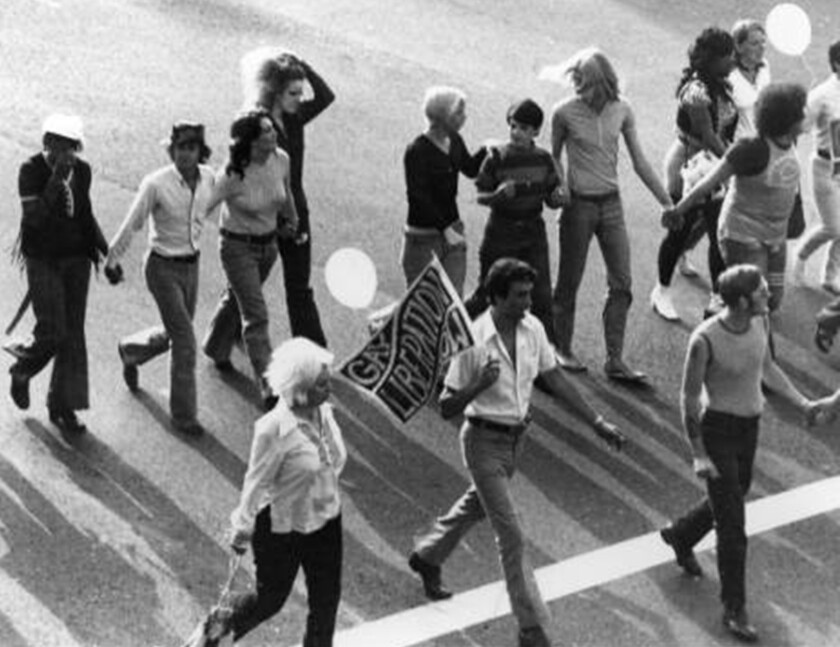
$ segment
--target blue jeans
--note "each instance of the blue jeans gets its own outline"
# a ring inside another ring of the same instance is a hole
[[[467,420],[461,430],[461,441],[464,461],[472,477],[472,484],[444,516],[438,518],[431,532],[419,540],[415,549],[418,555],[432,565],[441,565],[456,547],[464,535],[477,523],[487,518],[492,526],[500,553],[501,564],[513,613],[521,627],[541,626],[548,633],[550,615],[538,589],[525,549],[526,544],[509,486],[522,447],[522,436],[475,427]]]
[[[262,383],[264,373],[268,366],[272,350],[269,335],[268,308],[261,288],[278,258],[278,249],[274,241],[263,244],[248,243],[220,236],[220,253],[222,265],[228,280],[228,286],[223,293],[203,342],[203,351],[216,362],[228,360],[241,326],[243,340],[257,380]]]
[[[51,379],[47,397],[47,405],[50,410],[74,410],[87,409],[89,405],[88,362],[86,349],[85,326],[86,308],[92,262],[85,255],[52,259],[31,257],[24,260],[35,323],[32,341],[19,347],[16,353],[18,360],[10,367],[10,373],[29,380],[46,367],[50,360],[54,360]]]
[[[571,204],[563,210],[559,231],[559,269],[554,295],[555,328],[559,350],[564,353],[571,353],[576,309],[576,296],[583,277],[590,243],[593,236],[597,237],[607,271],[607,296],[602,315],[606,348],[608,359],[621,359],[623,352],[628,313],[632,301],[630,255],[629,243],[620,196],[616,193],[585,199],[573,195]]]
[[[139,365],[171,349],[170,362],[170,413],[175,424],[186,424],[196,421],[197,411],[196,378],[196,341],[193,324],[198,292],[199,262],[180,262],[166,259],[150,252],[145,259],[145,272],[146,284],[158,307],[165,332],[153,328],[139,334],[145,339],[139,339],[134,335],[120,342],[126,364]]]
[[[407,286],[410,286],[432,259],[432,254],[437,256],[459,296],[463,295],[463,289],[466,273],[466,245],[449,245],[446,241],[443,233],[416,234],[411,232],[405,232],[401,253],[401,262]]]
[[[745,498],[751,484],[759,427],[759,417],[742,417],[707,409],[702,418],[702,438],[707,453],[719,474],[719,478],[707,480],[707,497],[688,513],[674,523],[675,536],[681,546],[694,547],[714,526],[717,537],[717,558],[721,589],[721,600],[726,610],[739,611],[746,603],[745,576],[747,549],[747,537],[745,531]]]
[[[551,300],[551,282],[548,244],[544,220],[541,216],[519,220],[491,214],[485,229],[484,236],[479,251],[480,268],[478,286],[465,303],[468,314],[474,319],[490,305],[483,283],[490,268],[495,261],[504,257],[512,257],[527,263],[535,270],[537,274],[532,293],[532,312],[542,323],[550,342],[555,343],[555,334]]]

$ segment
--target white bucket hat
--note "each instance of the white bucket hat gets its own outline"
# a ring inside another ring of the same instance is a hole
[[[48,116],[45,120],[42,127],[42,134],[50,133],[68,139],[73,140],[79,143],[80,147],[83,146],[83,124],[81,118],[75,115],[70,115],[55,113]]]

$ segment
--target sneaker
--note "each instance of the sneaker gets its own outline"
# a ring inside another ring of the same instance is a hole
[[[695,278],[699,276],[699,272],[689,259],[687,253],[685,253],[680,256],[677,264],[677,268],[681,275],[687,278]]]
[[[758,633],[755,627],[749,621],[746,611],[743,608],[737,611],[729,610],[725,610],[723,615],[722,622],[727,631],[740,641],[744,642],[753,643],[758,641]]]
[[[651,291],[650,301],[652,309],[660,316],[667,321],[672,322],[680,321],[680,317],[673,303],[672,298],[671,291],[669,287],[658,284]]]
[[[674,550],[676,562],[687,574],[693,577],[698,578],[704,575],[702,568],[697,560],[692,548],[683,546],[677,536],[673,526],[667,526],[660,531],[660,536],[662,540]]]
[[[791,284],[795,286],[803,286],[806,282],[806,261],[797,255],[795,255],[790,277]]]

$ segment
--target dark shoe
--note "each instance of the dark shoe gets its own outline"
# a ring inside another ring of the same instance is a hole
[[[186,435],[193,436],[200,436],[205,432],[204,427],[197,421],[190,421],[183,423],[172,423],[176,430]]]
[[[72,410],[56,409],[49,410],[49,418],[52,423],[61,429],[67,432],[80,434],[87,431],[86,426],[80,421]]]
[[[564,353],[557,350],[556,355],[558,364],[566,371],[574,373],[581,373],[587,371],[587,368],[572,352]]]
[[[681,545],[675,533],[673,526],[669,526],[660,530],[660,536],[665,543],[673,548],[675,555],[677,564],[689,575],[693,577],[702,577],[704,573],[691,548]]]
[[[279,397],[273,394],[270,394],[263,397],[263,411],[267,413],[273,409],[277,404],[279,400]]]
[[[645,383],[648,379],[646,374],[632,369],[621,360],[617,359],[611,359],[606,362],[604,368],[606,376],[610,379],[630,384],[638,384]]]
[[[734,611],[726,610],[723,615],[722,622],[727,631],[740,641],[752,643],[758,641],[758,633],[755,627],[749,621],[746,611],[742,609],[739,611]]]
[[[220,372],[225,373],[229,373],[235,371],[235,367],[229,359],[223,360],[215,360],[214,363],[215,368]]]
[[[408,563],[409,567],[421,577],[426,597],[434,601],[448,599],[454,594],[443,587],[441,579],[441,568],[424,561],[416,552],[412,552],[409,558]]]
[[[130,392],[137,392],[139,389],[139,372],[136,365],[124,364],[123,367],[123,379]]]
[[[518,635],[518,643],[519,647],[551,647],[551,644],[544,630],[539,626],[520,628]]]
[[[11,386],[10,391],[12,399],[18,408],[24,410],[28,409],[30,404],[29,387],[29,380],[21,376],[11,373]]]

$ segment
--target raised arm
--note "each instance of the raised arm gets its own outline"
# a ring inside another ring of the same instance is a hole
[[[307,80],[313,91],[313,97],[310,99],[301,103],[298,114],[304,124],[310,121],[316,117],[335,101],[335,95],[324,79],[303,59],[298,59],[306,74]]]

